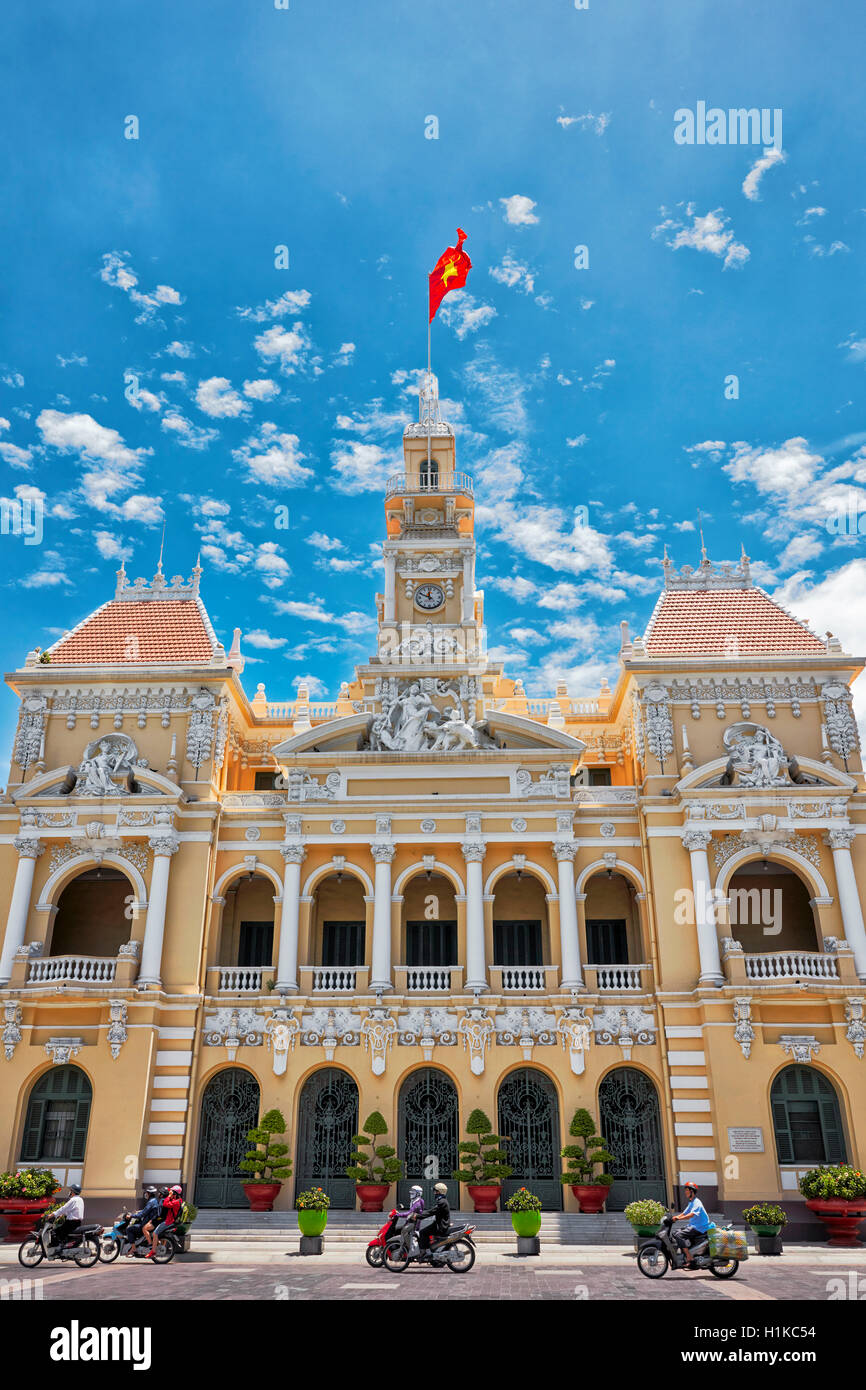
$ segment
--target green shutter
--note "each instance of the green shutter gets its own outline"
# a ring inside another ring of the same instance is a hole
[[[833,1164],[845,1161],[845,1147],[838,1105],[835,1094],[828,1097],[822,1095],[820,1099],[820,1116],[823,1134],[825,1153],[825,1162]]]
[[[80,1161],[84,1159],[91,1101],[89,1096],[78,1100],[69,1156],[70,1161]]]
[[[20,1159],[23,1163],[37,1161],[40,1156],[44,1114],[46,1102],[32,1095],[28,1107],[21,1149]]]
[[[787,1103],[784,1098],[772,1099],[772,1112],[778,1161],[782,1164],[794,1162],[793,1143],[790,1128]]]

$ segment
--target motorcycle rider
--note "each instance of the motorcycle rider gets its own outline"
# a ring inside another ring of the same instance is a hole
[[[130,1243],[130,1248],[124,1253],[129,1257],[135,1254],[135,1247],[142,1235],[144,1226],[157,1218],[160,1208],[159,1198],[155,1187],[151,1186],[145,1189],[145,1204],[140,1211],[134,1214],[127,1228],[126,1238]]]
[[[419,1242],[422,1260],[427,1258],[435,1241],[440,1240],[449,1233],[451,1222],[446,1183],[440,1182],[434,1185],[435,1202],[432,1208],[425,1208],[418,1224]]]
[[[690,1248],[691,1243],[697,1244],[705,1239],[712,1224],[704,1207],[698,1196],[698,1186],[693,1181],[685,1184],[687,1203],[684,1211],[674,1216],[674,1221],[687,1220],[688,1225],[672,1233],[672,1240],[683,1251],[686,1267],[693,1264]]]
[[[59,1248],[63,1247],[68,1240],[70,1244],[76,1244],[75,1240],[68,1239],[80,1231],[84,1215],[84,1206],[81,1185],[74,1183],[69,1185],[70,1198],[63,1205],[51,1214],[54,1227],[52,1243]]]
[[[157,1224],[149,1223],[149,1227],[145,1227],[145,1235],[149,1234],[150,1248],[146,1258],[151,1259],[155,1257],[156,1247],[160,1236],[167,1228],[175,1223],[182,1205],[182,1190],[180,1186],[174,1184],[166,1193],[162,1200],[161,1217]]]

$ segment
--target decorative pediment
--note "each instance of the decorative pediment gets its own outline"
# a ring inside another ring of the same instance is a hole
[[[586,744],[570,734],[526,717],[500,712],[491,713],[485,720],[472,723],[458,715],[450,715],[432,702],[436,715],[428,707],[426,721],[411,715],[408,723],[400,713],[389,718],[381,714],[362,713],[328,721],[282,742],[274,747],[273,752],[278,761],[313,752],[331,753],[364,751],[379,754],[391,752],[429,754],[460,753],[469,755],[479,749],[489,752],[515,750],[567,750],[573,758],[585,750]],[[395,745],[389,748],[382,734]]]

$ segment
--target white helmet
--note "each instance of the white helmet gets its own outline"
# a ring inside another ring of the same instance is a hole
[[[418,1197],[422,1196],[423,1191],[420,1185],[413,1185],[410,1190],[410,1196],[413,1200]]]

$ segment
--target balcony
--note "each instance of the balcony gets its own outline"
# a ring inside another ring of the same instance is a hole
[[[584,967],[588,991],[600,993],[648,993],[651,988],[651,966],[647,964],[606,964],[602,965],[588,964]]]
[[[35,943],[20,950],[13,963],[10,985],[36,991],[42,989],[53,992],[59,987],[81,990],[98,989],[110,987],[124,989],[132,986],[138,974],[140,943],[131,942],[122,947],[116,956],[95,956],[80,954],[40,955],[41,947]]]
[[[273,966],[217,966],[208,968],[208,994],[218,993],[231,994],[262,993],[266,987],[263,982],[265,976],[272,978],[274,974]]]
[[[394,971],[396,993],[433,994],[441,994],[445,995],[458,992],[462,989],[463,966],[415,966],[397,965]]]
[[[528,966],[492,966],[490,970],[491,989],[497,993],[548,993],[557,991],[558,967],[547,965],[530,965]]]
[[[301,966],[299,970],[299,985],[301,994],[332,995],[348,995],[368,992],[369,967],[364,965],[358,966]]]
[[[733,985],[757,984],[762,985],[782,984],[793,981],[855,985],[859,983],[852,952],[844,943],[832,950],[809,951],[745,952],[739,942],[732,938],[727,938],[722,941],[723,955],[723,966],[728,982]]]
[[[417,474],[404,472],[393,475],[387,481],[385,494],[386,500],[395,495],[405,494],[416,495],[438,495],[452,493],[461,493],[468,496],[473,496],[473,480],[469,475],[459,471],[441,472],[427,472],[423,470]]]

